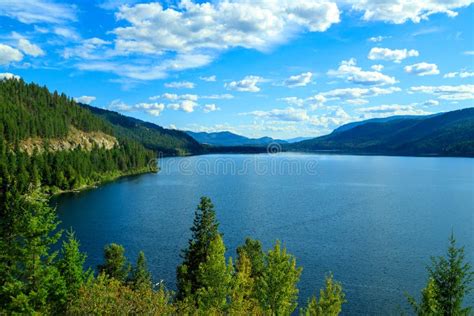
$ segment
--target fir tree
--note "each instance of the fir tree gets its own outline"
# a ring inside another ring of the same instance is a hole
[[[306,308],[302,309],[301,315],[310,316],[334,316],[339,315],[342,309],[342,305],[345,301],[345,295],[342,290],[342,285],[338,282],[334,282],[332,274],[331,274],[325,278],[325,288],[320,290],[319,300],[313,296],[311,300],[310,299]]]
[[[125,250],[123,246],[113,243],[108,245],[104,249],[104,255],[105,263],[98,266],[99,271],[104,274],[121,282],[125,282],[127,280],[130,270],[130,265],[127,260],[124,254]]]
[[[196,291],[201,285],[197,277],[200,264],[205,262],[209,254],[209,248],[211,241],[215,239],[219,234],[214,207],[211,201],[208,197],[202,197],[200,203],[195,212],[195,216],[192,228],[191,227],[192,237],[188,243],[188,248],[183,251],[183,262],[177,269],[177,275],[178,299],[183,299]]]
[[[151,288],[152,286],[151,274],[150,273],[147,266],[147,262],[143,251],[140,251],[138,256],[136,265],[132,268],[130,282],[133,289],[138,289],[142,287],[147,287]]]

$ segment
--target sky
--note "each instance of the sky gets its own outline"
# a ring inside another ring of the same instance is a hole
[[[125,0],[54,1],[50,0],[0,0],[0,78],[21,78],[67,94],[80,102],[112,110],[170,128],[198,131],[230,131],[250,137],[269,136],[282,139],[323,135],[348,122],[395,115],[426,115],[474,106],[474,0],[430,0],[418,1],[396,0],[221,0],[208,1],[166,0],[156,2]]]

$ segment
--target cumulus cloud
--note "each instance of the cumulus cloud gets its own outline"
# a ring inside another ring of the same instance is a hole
[[[45,55],[45,52],[38,46],[32,43],[28,40],[24,38],[20,38],[18,42],[18,47],[24,54],[36,57]]]
[[[89,104],[97,99],[96,98],[95,96],[82,96],[74,98],[76,102],[87,104]]]
[[[428,112],[421,109],[416,108],[416,105],[412,104],[407,105],[393,104],[383,105],[367,107],[357,108],[356,111],[362,114],[364,119],[382,117],[387,117],[395,115],[427,115],[432,113]]]
[[[97,53],[97,49],[101,49],[105,46],[111,44],[111,42],[95,37],[89,38],[84,40],[78,45],[70,47],[65,48],[62,54],[65,59],[74,58],[74,57],[82,59],[101,59],[105,56]]]
[[[454,101],[467,100],[474,99],[474,85],[461,85],[455,86],[444,85],[440,86],[419,86],[411,87],[410,90],[413,93],[421,93],[430,94],[434,95],[438,97],[438,99]]]
[[[390,36],[376,36],[368,38],[368,41],[371,42],[376,43],[381,42],[386,39],[391,38]]]
[[[199,79],[207,82],[215,82],[216,80],[216,75],[213,75],[209,76],[203,76],[199,77]]]
[[[463,54],[466,55],[474,55],[474,50],[470,50],[472,51],[464,51]]]
[[[392,77],[385,75],[380,72],[376,71],[365,71],[356,65],[356,61],[353,57],[352,59],[343,61],[340,64],[339,68],[336,70],[329,70],[327,74],[330,76],[341,78],[353,83],[364,85],[380,85],[393,84],[398,82],[394,77]]]
[[[182,81],[180,82],[175,82],[165,83],[164,86],[168,88],[183,89],[193,89],[195,86],[196,85],[192,82],[186,81]]]
[[[457,77],[462,78],[466,78],[473,77],[474,76],[474,72],[464,71],[460,71],[458,72],[450,72],[444,75],[443,77],[446,78],[455,78]]]
[[[159,116],[164,109],[165,107],[163,103],[139,103],[134,106],[136,109],[140,109],[143,110],[149,114],[153,116]]]
[[[0,15],[6,16],[27,24],[42,23],[63,23],[69,21],[76,21],[75,6],[71,5],[61,4],[48,0],[23,0],[19,1],[13,0],[4,0],[0,2]]]
[[[415,23],[428,19],[430,15],[440,13],[453,17],[457,15],[456,9],[459,9],[470,5],[474,1],[470,0],[454,0],[450,1],[428,0],[421,1],[401,0],[384,1],[374,0],[347,0],[347,3],[352,4],[352,9],[363,12],[363,19],[369,21],[382,21],[397,24],[402,24],[409,20]]]
[[[211,94],[213,95],[209,95],[201,96],[202,99],[222,99],[227,100],[232,99],[235,97],[231,94]]]
[[[419,56],[419,51],[412,49],[411,50],[405,49],[391,49],[387,48],[373,47],[370,51],[368,55],[368,59],[373,60],[379,60],[392,61],[396,63],[400,63],[404,59],[410,57],[414,57]]]
[[[168,104],[167,107],[168,108],[174,110],[178,110],[189,113],[194,111],[195,107],[199,106],[198,105],[198,103],[194,101],[190,100],[181,100],[181,101]]]
[[[212,112],[220,110],[221,109],[217,107],[216,104],[206,104],[205,106],[204,104],[203,111],[206,113]]]
[[[108,109],[113,110],[125,112],[128,111],[132,111],[133,109],[133,107],[127,104],[121,100],[119,99],[115,99],[109,104]]]
[[[372,69],[379,72],[383,70],[384,66],[379,64],[375,64],[377,65],[372,65],[371,68]]]
[[[14,79],[19,80],[21,77],[12,73],[0,73],[0,80],[10,79]]]
[[[0,44],[0,65],[7,65],[13,62],[18,62],[22,60],[23,58],[23,54],[17,49],[10,46],[4,44]]]
[[[261,111],[261,110],[243,113],[240,115],[250,115],[254,116],[258,118],[271,119],[283,121],[292,121],[296,122],[307,121],[310,117],[305,109],[298,109],[291,107],[284,109],[275,109],[268,111]]]
[[[289,77],[289,78],[284,81],[284,85],[291,88],[294,87],[298,87],[305,86],[310,83],[313,75],[311,72],[305,72],[307,73],[302,73],[298,75],[294,75]]]
[[[414,74],[420,76],[432,75],[436,75],[440,73],[437,65],[424,62],[420,62],[422,63],[412,64],[414,65],[405,66],[404,69],[406,73]]]
[[[435,100],[428,100],[424,102],[423,105],[430,106],[438,106],[440,104],[439,101]]]
[[[278,100],[283,101],[289,105],[294,106],[300,107],[304,106],[306,100],[304,99],[292,96],[293,97],[286,97],[278,99]]]
[[[256,85],[264,80],[262,79],[264,78],[257,76],[250,75],[245,77],[242,80],[238,81],[233,81],[229,83],[226,83],[225,86],[227,89],[232,90],[244,92],[260,92],[260,88]]]

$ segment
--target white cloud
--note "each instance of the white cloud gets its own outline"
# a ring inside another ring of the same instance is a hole
[[[305,105],[304,104],[306,100],[304,99],[292,96],[293,97],[287,97],[281,98],[278,100],[283,101],[288,104],[288,105],[301,107]]]
[[[289,78],[284,81],[284,85],[291,88],[294,87],[298,87],[305,86],[310,83],[313,75],[311,72],[305,72],[307,73],[302,73],[298,75],[294,75],[289,77]]]
[[[375,64],[377,65],[372,65],[371,68],[372,69],[379,72],[383,70],[384,66],[379,64]]]
[[[182,89],[192,89],[196,86],[195,85],[193,82],[186,81],[182,81],[180,82],[175,82],[165,83],[164,86],[168,88]]]
[[[463,54],[468,55],[474,55],[474,50],[470,50],[472,51],[464,51]]]
[[[438,99],[454,101],[467,100],[474,99],[474,85],[462,85],[454,86],[445,85],[441,86],[419,86],[411,87],[410,90],[413,93],[421,93],[430,94],[434,95],[438,97]]]
[[[432,75],[436,75],[440,73],[440,72],[437,65],[424,62],[420,62],[422,63],[419,63],[407,66],[404,67],[405,72],[408,73],[414,74],[420,76]]]
[[[392,77],[385,75],[380,72],[376,71],[365,71],[360,68],[356,66],[356,60],[353,58],[349,60],[342,61],[338,69],[336,70],[329,70],[327,74],[330,76],[332,76],[345,79],[349,82],[365,85],[380,85],[393,84],[398,82],[394,77]]]
[[[216,75],[213,75],[209,76],[203,76],[199,77],[199,79],[207,82],[215,82],[216,80]]]
[[[13,62],[18,62],[22,60],[23,59],[23,55],[19,50],[4,44],[0,44],[0,65],[7,65]]]
[[[167,105],[167,108],[174,110],[178,110],[190,113],[191,112],[193,112],[196,106],[197,107],[198,106],[197,102],[190,100],[181,100],[181,101],[173,103]]]
[[[373,36],[375,37],[370,37],[368,40],[368,41],[376,43],[381,42],[386,39],[391,38],[391,36]]]
[[[232,90],[244,92],[258,92],[261,90],[260,89],[257,85],[258,83],[264,81],[262,77],[250,75],[243,78],[242,80],[238,81],[233,81],[229,83],[226,83],[225,86],[227,89]]]
[[[211,95],[201,96],[202,99],[232,99],[235,97],[231,94],[215,94]]]
[[[62,27],[54,27],[52,31],[55,34],[62,37],[67,40],[70,40],[75,41],[80,39],[80,35],[74,29],[70,27],[60,26]]]
[[[428,100],[424,102],[423,105],[430,106],[438,106],[440,104],[439,101],[435,100]]]
[[[109,104],[108,109],[113,110],[126,112],[127,111],[132,111],[133,109],[133,107],[127,104],[119,99],[115,99]]]
[[[165,108],[164,104],[160,103],[139,103],[135,105],[134,108],[143,110],[149,114],[153,116],[159,116],[164,109]]]
[[[261,111],[259,110],[245,113],[241,113],[241,115],[251,115],[259,118],[279,120],[282,121],[292,121],[297,122],[306,121],[310,118],[306,110],[302,109],[298,109],[291,107],[284,109],[275,109],[268,111]]]
[[[414,57],[419,56],[419,51],[412,49],[411,50],[405,49],[391,49],[387,48],[373,47],[370,51],[368,55],[368,59],[373,60],[379,60],[392,61],[396,63],[400,63],[404,59],[410,57]]]
[[[27,24],[42,23],[63,23],[69,21],[76,21],[75,6],[55,3],[49,0],[2,0],[0,3],[0,15],[6,16]]]
[[[161,99],[162,98],[169,100],[184,100],[197,101],[199,97],[198,95],[192,94],[186,94],[180,95],[168,93],[165,93],[161,95]],[[156,97],[151,97],[150,99],[152,100],[158,98]]]
[[[346,2],[352,5],[352,9],[363,12],[363,19],[370,21],[382,21],[397,24],[401,24],[409,20],[415,23],[418,23],[422,20],[426,20],[431,14],[442,13],[452,17],[456,16],[458,14],[453,10],[468,6],[474,1],[470,0],[453,0],[449,1],[431,0],[416,1],[408,0],[394,0],[390,1],[370,0],[347,0]]]
[[[12,73],[0,73],[0,80],[9,79],[14,79],[19,80],[21,77]]]
[[[45,52],[38,46],[32,43],[28,40],[24,38],[20,38],[18,41],[18,47],[24,54],[36,57],[45,55]]]
[[[382,88],[378,87],[373,87],[369,88],[343,88],[331,90],[316,95],[325,99],[323,100],[341,100],[358,99],[383,95],[386,95],[401,91],[401,89],[397,87]]]
[[[457,77],[462,78],[467,78],[472,77],[474,76],[474,72],[465,71],[461,71],[459,72],[450,72],[444,75],[443,77],[446,78],[453,78]]]
[[[97,49],[103,49],[104,46],[111,44],[111,42],[100,39],[100,38],[95,37],[83,40],[80,45],[65,48],[62,55],[66,59],[76,57],[82,59],[102,59],[104,56],[97,54]]]
[[[95,96],[80,96],[82,97],[78,97],[74,98],[76,102],[87,104],[89,104],[97,99],[96,98]]]
[[[416,108],[415,104],[402,105],[398,104],[391,104],[387,105],[372,106],[370,107],[357,108],[356,111],[362,115],[361,118],[363,119],[380,118],[401,115],[428,115],[433,113],[420,109]]]
[[[205,105],[204,106],[203,111],[206,113],[212,112],[220,110],[221,109],[217,107],[216,104],[207,104]]]
[[[326,30],[333,24],[339,22],[339,11],[335,3],[324,1],[253,1],[249,0],[196,3],[189,0],[178,1],[177,7],[169,7],[165,8],[157,2],[132,6],[121,6],[116,14],[117,19],[128,22],[129,26],[115,28],[114,32],[117,36],[117,50],[135,51],[142,46],[148,46],[156,52],[174,51],[185,52],[193,51],[197,49],[210,49],[223,50],[235,47],[249,48],[264,51],[275,45],[286,42],[289,38],[302,31],[320,32]],[[155,30],[160,30],[159,35]]]

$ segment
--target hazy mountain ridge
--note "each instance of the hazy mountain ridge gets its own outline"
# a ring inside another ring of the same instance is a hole
[[[284,140],[274,139],[270,137],[250,138],[233,133],[228,131],[216,132],[198,132],[186,131],[186,133],[192,137],[201,144],[205,144],[213,146],[266,146],[271,143],[282,143],[280,144],[288,143]]]
[[[317,151],[366,154],[416,155],[465,156],[474,156],[474,107],[423,117],[393,117],[380,120],[370,120],[347,126],[335,130],[331,134],[285,146],[285,149],[295,151]]]

